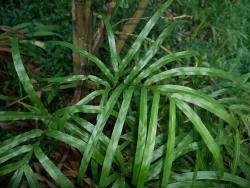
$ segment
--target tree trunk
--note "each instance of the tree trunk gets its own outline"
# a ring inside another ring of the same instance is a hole
[[[91,52],[92,44],[92,15],[93,15],[91,7],[92,5],[92,0],[72,0],[72,9],[73,29],[73,44],[87,51]],[[73,52],[73,58],[74,74],[83,74],[88,75],[90,72],[90,62],[85,58],[76,53]]]
[[[73,32],[73,44],[91,53],[92,45],[92,25],[93,13],[91,8],[92,6],[92,0],[72,0],[72,10]],[[72,54],[73,60],[73,70],[75,75],[81,74],[88,75],[90,74],[91,68],[90,63],[88,59],[84,57],[79,55],[79,53],[72,52],[74,53]],[[72,101],[70,102],[73,104],[80,100],[81,96],[88,92],[88,83],[83,81],[79,81],[75,90],[74,97]],[[84,88],[85,92],[83,93],[82,91]]]

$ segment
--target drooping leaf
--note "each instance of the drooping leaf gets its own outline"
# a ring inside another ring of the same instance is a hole
[[[9,150],[14,147],[22,143],[34,138],[41,136],[43,133],[43,131],[39,129],[33,129],[33,130],[26,132],[10,138],[4,141],[0,144],[0,149],[1,153],[5,152],[5,151]]]
[[[29,161],[31,157],[32,153],[33,152],[30,152],[24,156],[23,159],[22,159],[19,161],[11,163],[9,163],[2,167],[0,167],[0,176],[2,176],[10,173],[19,169]]]
[[[171,62],[178,60],[182,58],[186,58],[192,56],[194,56],[196,53],[192,51],[181,51],[183,52],[179,52],[172,54],[167,55],[161,58],[155,62],[147,68],[140,73],[133,82],[136,84],[137,84],[143,79],[149,76],[153,73],[158,70],[162,67]]]
[[[183,67],[179,68],[176,68],[162,72],[151,77],[145,81],[145,86],[148,86],[158,82],[165,79],[177,76],[189,75],[206,76],[221,77],[219,78],[227,79],[233,81],[237,81],[236,76],[232,74],[219,69],[212,68],[196,67]]]
[[[198,115],[185,103],[179,100],[175,99],[176,103],[176,104],[180,110],[184,113],[193,124],[203,139],[206,145],[209,149],[211,153],[212,153],[220,171],[222,173],[224,172],[224,168],[223,159],[220,150],[219,146],[218,146],[210,133],[206,127],[203,123]]]
[[[197,180],[207,180],[220,181],[224,181],[231,182],[237,185],[242,187],[246,187],[246,188],[250,186],[250,181],[242,178],[238,176],[228,173],[225,172],[222,176],[218,176],[218,173],[215,171],[198,171],[196,177]],[[193,172],[189,172],[185,173],[176,175],[173,175],[172,178],[176,181],[180,182],[181,181],[188,181],[192,180],[193,176]],[[170,186],[171,188],[171,183]]]
[[[93,55],[86,51],[78,47],[73,45],[70,43],[63,41],[50,41],[51,44],[58,45],[68,48],[74,51],[87,58],[98,66],[105,76],[107,76],[107,77],[112,83],[113,79],[114,81],[113,76],[109,70],[103,62],[99,59]]]
[[[41,164],[44,168],[46,171],[58,185],[63,188],[73,188],[75,187],[69,179],[65,176],[64,175],[55,165],[46,155],[41,149],[42,148],[37,147],[34,151],[36,157]]]
[[[14,149],[10,149],[5,152],[2,152],[1,150],[0,157],[0,164],[10,159],[20,155],[28,152],[32,150],[33,148],[33,146],[31,145],[23,145],[23,146],[12,148]]]
[[[198,91],[188,87],[175,85],[163,85],[161,86],[157,86],[156,89],[160,91],[163,95],[163,93],[168,94],[173,98],[174,98],[188,102],[192,103],[205,109],[209,111],[222,119],[228,123],[234,128],[238,127],[237,126],[235,118],[225,110],[225,108],[214,99],[200,91]]]
[[[35,105],[40,109],[43,114],[47,115],[47,111],[39,98],[36,93],[33,87],[23,65],[22,60],[20,54],[18,43],[18,39],[17,38],[13,38],[12,41],[12,56],[16,72],[17,72],[19,79],[22,84],[24,88],[24,89],[31,100],[34,104]]]

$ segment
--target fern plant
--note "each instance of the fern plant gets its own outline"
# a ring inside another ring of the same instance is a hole
[[[99,77],[92,75],[78,75],[62,77],[45,78],[41,80],[51,83],[63,84],[81,80],[91,80],[99,87],[75,104],[50,113],[36,93],[26,72],[21,59],[17,38],[12,38],[12,53],[14,65],[20,81],[32,104],[21,103],[28,110],[23,112],[15,111],[0,111],[0,121],[9,121],[32,120],[36,121],[36,127],[31,130],[10,138],[0,143],[0,176],[11,175],[8,187],[18,187],[25,176],[30,187],[40,187],[32,166],[33,161],[38,161],[47,173],[61,188],[80,187],[86,174],[90,177],[98,187],[188,187],[196,186],[203,187],[213,187],[233,185],[243,187],[250,187],[250,181],[247,172],[250,167],[250,159],[247,155],[247,143],[241,141],[241,131],[247,129],[249,135],[249,125],[246,118],[250,108],[246,104],[238,102],[234,104],[242,109],[232,108],[232,104],[225,99],[231,94],[233,88],[244,94],[248,93],[248,75],[236,76],[223,70],[205,67],[178,67],[163,71],[163,67],[175,67],[169,64],[189,58],[193,58],[198,55],[192,51],[182,51],[164,56],[154,62],[153,57],[157,54],[159,47],[174,28],[174,24],[169,24],[162,32],[155,42],[139,61],[133,61],[147,36],[171,2],[167,0],[157,11],[147,23],[122,60],[116,50],[115,39],[109,19],[103,15],[104,22],[107,31],[112,67],[108,67],[101,60],[87,52],[67,42],[59,41],[51,41],[47,44],[63,46],[70,49],[89,59],[101,70]],[[75,185],[50,159],[45,142],[48,138],[63,142],[83,153]],[[205,84],[199,79],[200,89],[193,89],[191,81],[193,76],[197,77],[201,76],[205,80]],[[90,122],[81,115],[83,113],[91,113],[96,114],[96,123]],[[226,88],[218,82],[218,91],[211,83],[212,78],[225,80]],[[101,98],[99,105],[92,105],[92,100],[97,97]]]

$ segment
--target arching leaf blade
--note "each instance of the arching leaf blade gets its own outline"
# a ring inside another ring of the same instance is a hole
[[[167,55],[161,58],[155,62],[147,68],[140,73],[136,78],[134,81],[135,84],[137,84],[143,79],[149,76],[153,73],[158,70],[162,67],[174,61],[178,60],[182,58],[187,58],[196,55],[196,53],[192,51],[181,51],[183,52],[179,52]]]
[[[188,102],[196,105],[200,107],[209,111],[222,119],[230,125],[235,129],[237,127],[237,123],[235,118],[228,112],[225,110],[224,106],[219,103],[214,99],[208,95],[207,95],[202,92],[188,87],[176,85],[164,85],[160,86],[156,86],[155,88],[163,94],[166,94],[174,98]]]
[[[70,49],[74,51],[87,58],[97,65],[97,66],[103,73],[112,83],[113,79],[114,81],[113,76],[109,70],[103,62],[99,59],[93,55],[86,51],[78,47],[73,45],[70,43],[63,41],[50,41],[48,42],[55,45],[59,45]]]
[[[13,148],[13,149],[8,150],[5,152],[1,152],[0,155],[0,164],[19,155],[26,153],[32,150],[33,148],[33,146],[31,145],[24,145],[22,146]]]
[[[229,80],[233,81],[237,81],[236,76],[232,74],[219,69],[212,68],[196,67],[182,67],[180,68],[176,68],[162,72],[153,76],[146,80],[144,85],[147,86],[149,86],[162,80],[164,80],[172,77],[181,76],[188,76],[186,75],[193,76],[191,75],[200,76],[207,76],[218,77]]]
[[[13,38],[11,42],[12,48],[12,56],[15,68],[16,71],[20,81],[22,84],[24,89],[31,100],[43,113],[47,113],[47,111],[44,106],[43,104],[37,95],[33,87],[23,65],[20,53],[18,44],[18,40],[17,38]]]
[[[33,129],[33,130],[23,133],[8,139],[4,141],[0,144],[0,149],[1,153],[11,149],[12,148],[24,142],[37,137],[41,136],[43,133],[43,131],[39,129]]]
[[[205,143],[208,148],[212,154],[221,173],[223,174],[224,170],[224,165],[222,156],[220,150],[219,146],[218,146],[210,133],[199,117],[186,103],[181,101],[177,99],[175,99],[176,104],[181,111],[185,114],[195,127],[201,136]]]
[[[218,176],[218,173],[215,171],[198,171],[196,177],[197,180],[206,180],[221,181],[225,181],[234,183],[242,187],[246,187],[246,188],[250,186],[250,181],[235,175],[225,172],[222,176]],[[192,180],[194,173],[195,172],[188,172],[178,175],[171,176],[174,180],[179,182],[184,181],[188,181]],[[171,188],[171,183],[170,186]]]

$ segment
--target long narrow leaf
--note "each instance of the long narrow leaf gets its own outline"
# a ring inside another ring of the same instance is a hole
[[[36,147],[34,151],[35,151],[35,155],[36,157],[44,168],[48,173],[60,187],[65,188],[74,188],[74,186],[70,180],[66,177],[64,175],[54,164],[44,153],[41,149],[42,148]]]
[[[32,112],[24,112],[8,111],[0,111],[0,121],[8,121],[25,120],[43,120],[44,118],[44,117],[36,113]]]
[[[113,33],[111,25],[108,18],[109,17],[103,16],[102,15],[103,19],[107,32],[108,38],[110,50],[111,58],[112,65],[115,72],[119,71],[118,70],[119,61],[120,61],[118,53],[117,53],[115,40],[114,33]]]
[[[138,131],[137,144],[136,148],[135,159],[133,169],[133,174],[132,181],[134,185],[136,185],[140,169],[142,163],[144,150],[146,141],[147,129],[147,113],[148,109],[147,104],[148,97],[147,96],[147,90],[146,88],[142,88],[141,90],[140,103],[140,107],[139,124]]]
[[[163,86],[158,86],[155,88],[163,94],[167,94],[174,98],[175,98],[186,101],[187,102],[192,103],[213,113],[225,121],[234,128],[236,128],[237,123],[234,117],[226,111],[224,107],[216,101],[216,100],[200,91],[198,91],[188,87],[175,85],[161,85]]]
[[[173,29],[174,27],[174,25],[172,24],[164,29],[161,33],[159,37],[158,37],[156,41],[152,46],[146,53],[142,59],[134,66],[132,70],[125,79],[124,83],[127,84],[129,84],[135,77],[139,72],[141,70],[142,70],[153,57],[157,52],[159,48],[159,46],[163,43],[164,39],[168,36]]]
[[[22,160],[16,162],[10,163],[0,168],[0,176],[2,176],[10,173],[14,171],[19,169],[30,160],[32,152],[28,152],[30,153],[26,154]]]
[[[238,130],[236,130],[234,142],[235,142],[235,145],[234,154],[235,152],[234,157],[233,166],[232,173],[235,174],[238,166],[239,165],[240,155],[240,143],[241,145],[240,140],[240,131]]]
[[[215,171],[198,171],[196,177],[197,180],[206,180],[221,181],[225,181],[234,183],[239,186],[248,188],[249,186],[250,188],[250,181],[235,175],[228,173],[225,172],[222,176],[218,176],[218,173]],[[189,172],[178,175],[174,175],[172,178],[176,181],[187,181],[192,180],[194,172]]]
[[[176,117],[176,108],[175,103],[173,99],[170,99],[170,103],[169,118],[169,126],[168,133],[167,150],[166,155],[164,163],[163,175],[162,182],[162,187],[167,187],[171,171],[172,164],[174,159],[174,155],[175,137]]]
[[[168,0],[167,2],[163,3],[157,11],[151,18],[147,23],[137,38],[122,61],[121,66],[119,66],[119,70],[117,75],[116,73],[116,80],[120,75],[125,69],[131,61],[140,48],[143,42],[157,22],[161,16],[164,12],[167,7],[171,4],[173,0]]]
[[[147,68],[140,73],[134,81],[135,84],[139,83],[141,80],[149,76],[153,73],[158,70],[162,67],[171,62],[178,60],[182,58],[186,58],[192,56],[194,56],[196,53],[192,51],[181,51],[183,52],[179,52],[172,54],[170,54],[161,58],[155,62]]]
[[[33,146],[29,145],[25,145],[23,146],[18,147],[5,151],[7,152],[2,153],[1,151],[0,156],[0,164],[8,160],[24,153],[26,153],[32,150],[33,148]]]
[[[222,155],[221,155],[219,146],[218,146],[208,130],[199,117],[187,104],[179,100],[175,99],[176,103],[178,107],[188,118],[193,124],[203,139],[205,143],[213,155],[216,162],[220,171],[223,173],[224,171],[224,167]]]
[[[31,188],[39,188],[40,186],[37,180],[37,178],[36,178],[34,173],[30,166],[26,164],[23,168],[24,172],[25,175],[27,180],[30,187]]]
[[[74,75],[70,76],[59,77],[45,78],[41,78],[41,80],[53,83],[63,83],[77,81],[84,80],[88,79],[88,77],[84,75]]]
[[[31,100],[41,111],[42,112],[46,113],[47,111],[39,98],[36,93],[31,83],[23,65],[18,45],[18,40],[17,38],[13,38],[12,41],[12,56],[15,68],[18,75],[19,79],[23,86],[26,92]]]
[[[177,76],[190,75],[208,76],[219,77],[225,79],[227,79],[233,81],[237,81],[236,77],[232,74],[219,69],[212,68],[194,67],[183,67],[179,68],[176,68],[162,72],[153,76],[145,81],[145,86],[148,86],[158,82],[165,79]]]
[[[154,149],[155,143],[156,133],[157,127],[158,113],[160,97],[160,93],[156,91],[155,93],[154,91],[153,101],[151,109],[150,119],[148,131],[147,138],[145,146],[142,164],[140,170],[140,174],[139,172],[137,187],[139,188],[143,187],[145,182],[148,175],[150,164]]]
[[[16,171],[11,178],[7,187],[10,188],[14,188],[21,187],[18,185],[20,185],[23,175],[23,171],[24,170],[20,169]]]
[[[24,142],[37,137],[41,136],[43,133],[43,131],[38,129],[33,129],[33,130],[20,134],[14,137],[10,138],[6,140],[0,144],[0,149],[1,153],[5,152],[5,151],[9,150],[14,147]]]
[[[70,43],[62,41],[51,41],[49,42],[55,45],[59,45],[70,49],[74,51],[87,58],[97,65],[107,78],[111,81],[114,81],[113,76],[109,70],[102,61],[93,55],[82,49],[78,47],[73,45]]]
[[[121,85],[116,88],[104,107],[103,112],[99,118],[90,138],[86,149],[85,151],[81,162],[77,180],[79,184],[82,184],[82,181],[86,171],[92,155],[95,149],[100,136],[105,125],[109,117],[110,116],[114,106],[115,105],[117,100],[124,88],[124,87],[125,86]]]
[[[106,151],[106,155],[104,161],[101,174],[100,182],[99,186],[102,187],[107,183],[105,182],[109,175],[112,163],[117,147],[121,134],[125,120],[131,100],[132,95],[134,90],[134,87],[132,86],[128,88],[128,89],[124,94],[124,98],[121,106],[120,109],[117,120],[116,121],[108,147]]]
[[[83,152],[85,147],[86,147],[86,143],[72,136],[67,134],[60,131],[54,130],[49,130],[45,132],[47,136],[54,138],[70,145],[82,152]]]

